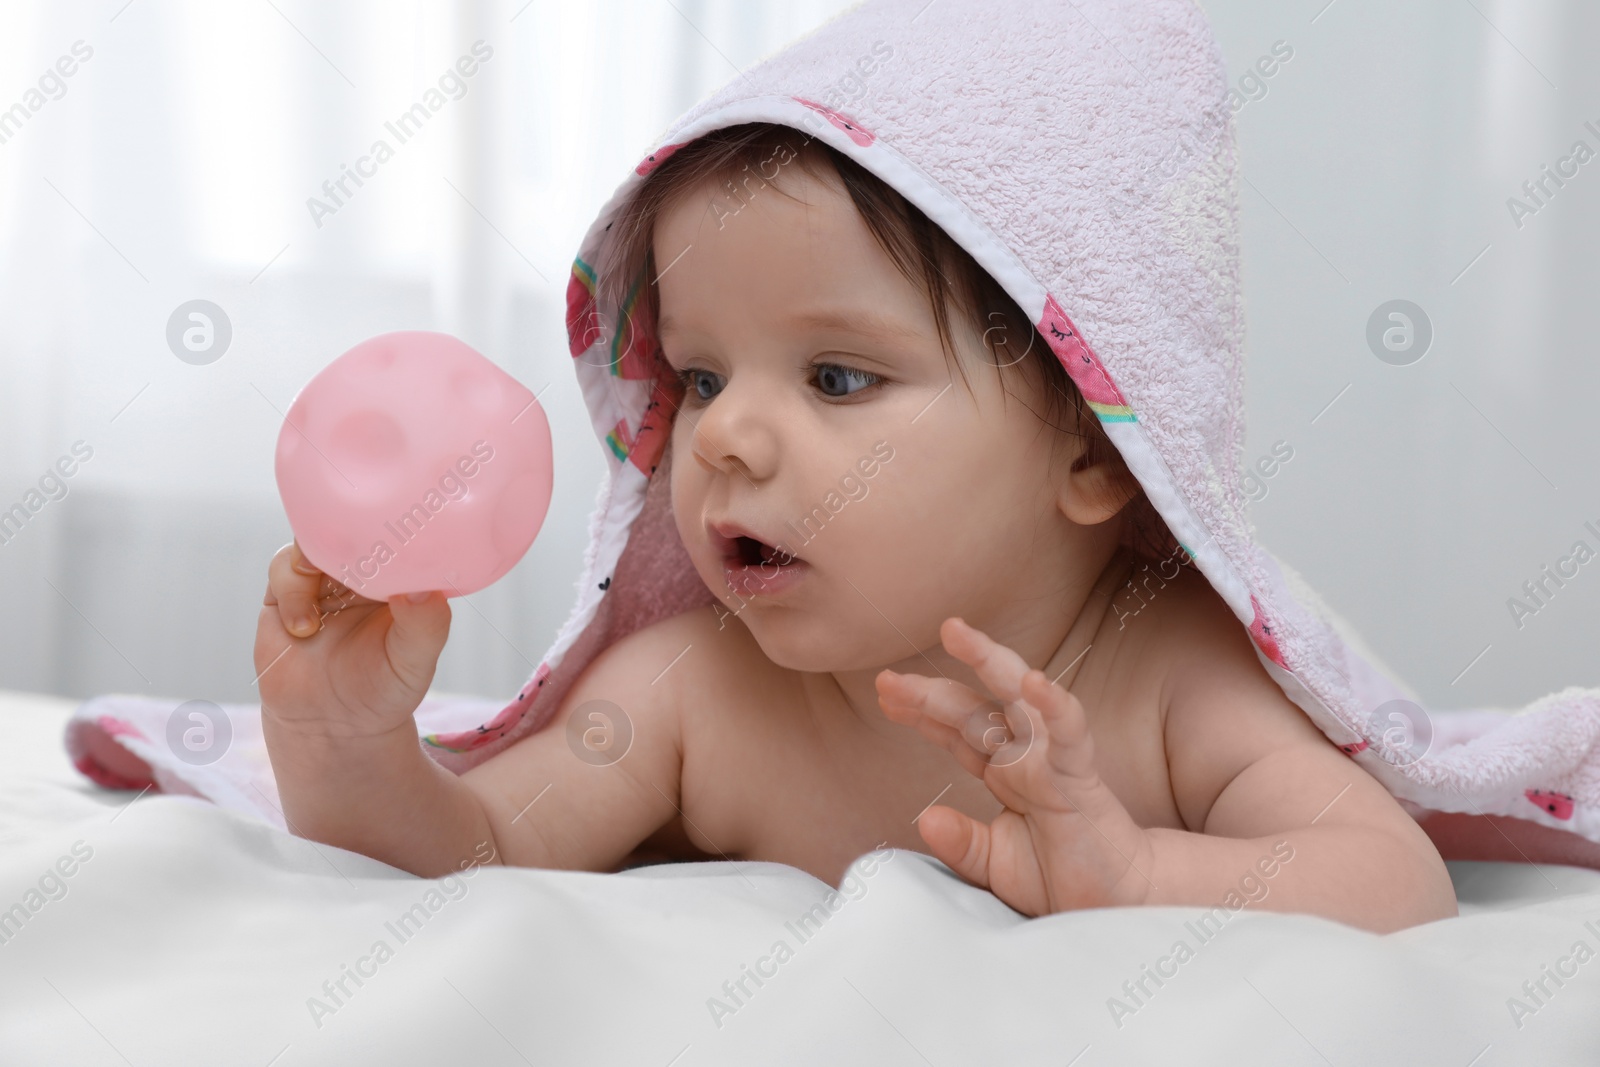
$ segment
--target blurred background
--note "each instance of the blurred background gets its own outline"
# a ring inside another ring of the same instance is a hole
[[[0,5],[0,513],[24,501],[63,456],[75,470],[20,529],[0,529],[0,687],[82,697],[109,692],[253,702],[252,639],[271,555],[292,537],[274,483],[273,454],[284,411],[312,374],[361,339],[396,329],[457,334],[539,395],[554,433],[556,476],[550,515],[529,554],[497,585],[453,602],[454,623],[435,688],[509,701],[549,646],[570,609],[603,462],[570,366],[563,324],[566,279],[582,233],[620,181],[681,112],[743,70],[850,5],[829,0],[478,0],[332,4],[298,0],[123,0],[65,5],[36,1]],[[1245,486],[1262,540],[1355,628],[1384,663],[1432,706],[1517,705],[1569,684],[1600,686],[1600,560],[1588,562],[1541,604],[1522,591],[1582,540],[1600,550],[1600,436],[1594,416],[1600,381],[1592,336],[1600,226],[1599,6],[1574,0],[1205,0],[1236,88],[1248,332],[1247,429]],[[478,69],[428,122],[331,214],[307,206],[480,40]],[[232,334],[212,362],[187,363],[168,345],[168,319],[195,299],[216,305]]]

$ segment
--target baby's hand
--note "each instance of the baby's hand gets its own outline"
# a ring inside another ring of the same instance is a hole
[[[973,668],[994,697],[1006,704],[1003,715],[994,700],[952,680],[884,670],[877,677],[880,705],[891,720],[916,727],[926,738],[948,749],[1007,808],[988,826],[948,806],[931,806],[918,819],[922,837],[938,860],[1024,914],[1037,916],[1074,908],[1142,904],[1149,896],[1153,851],[1149,838],[1098,776],[1084,711],[1076,697],[1027,665],[1020,655],[952,616],[940,627],[944,649]]]
[[[409,720],[428,690],[448,635],[451,613],[447,599],[435,590],[418,604],[401,595],[385,603],[359,595],[309,563],[295,541],[278,551],[269,566],[269,581],[258,623],[254,654],[263,714],[302,733],[331,738],[370,737],[386,733]]]

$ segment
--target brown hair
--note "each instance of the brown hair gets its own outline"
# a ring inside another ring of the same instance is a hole
[[[599,270],[600,307],[613,313],[636,290],[635,322],[651,333],[659,311],[652,237],[656,220],[680,197],[705,180],[718,179],[737,205],[745,201],[742,189],[771,187],[794,199],[773,181],[772,165],[782,151],[789,153],[778,165],[795,162],[820,180],[838,179],[870,231],[901,273],[928,293],[943,352],[967,382],[965,371],[954,352],[948,316],[952,304],[980,331],[985,345],[995,356],[1003,394],[1012,396],[1001,368],[1014,365],[1042,388],[1046,410],[1033,412],[1044,424],[1085,440],[1085,447],[1072,466],[1075,471],[1106,462],[1135,492],[1122,510],[1124,543],[1150,557],[1169,555],[1176,543],[1052,349],[1018,305],[964,249],[891,186],[836,149],[787,125],[753,122],[719,128],[689,142],[657,165],[612,223],[616,230],[608,260]]]

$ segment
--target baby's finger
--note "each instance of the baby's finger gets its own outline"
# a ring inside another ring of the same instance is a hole
[[[1026,661],[1013,650],[997,642],[958,617],[951,617],[940,626],[941,641],[948,652],[972,667],[988,690],[1003,702],[1011,702],[1020,699],[1022,677],[1030,668]]]
[[[988,872],[992,838],[991,827],[945,805],[932,805],[916,819],[919,831],[935,857],[975,885],[986,889],[990,887]]]
[[[360,596],[330,578],[325,578],[317,595],[318,611],[335,611],[342,607],[347,607],[367,599]],[[264,590],[263,606],[278,606],[279,599],[270,580]]]
[[[1021,757],[1016,752],[1025,752],[1032,733],[1028,722],[1013,710],[1008,713],[998,701],[981,696],[965,685],[946,678],[935,679],[885,670],[878,675],[880,702],[894,720],[918,724],[911,716],[938,726],[945,734],[923,730],[924,735],[950,749],[968,767],[989,763],[999,757],[996,765],[1003,766]],[[1015,746],[1019,738],[1024,739],[1020,750]]]
[[[918,674],[905,674],[885,669],[877,677],[880,702],[890,702],[910,709],[960,734],[976,747],[982,747],[981,736],[988,725],[980,720],[990,701],[963,684],[947,678],[934,679]],[[973,721],[976,713],[980,721]]]
[[[269,582],[263,605],[278,605],[280,619],[286,630],[294,636],[307,637],[319,631],[324,617],[360,603],[377,603],[356,593],[309,562],[295,541],[279,550],[269,565]]]
[[[1082,704],[1073,694],[1050,682],[1042,672],[1034,670],[1024,677],[1023,688],[1030,704],[1040,710],[1045,730],[1049,738],[1048,762],[1053,771],[1077,779],[1091,779],[1096,777],[1093,743]]]
[[[315,604],[320,594],[325,575],[305,561],[296,542],[291,542],[276,553],[269,565],[269,579],[266,603],[276,602],[281,620],[286,630],[297,636],[309,636],[317,631],[320,625]]]

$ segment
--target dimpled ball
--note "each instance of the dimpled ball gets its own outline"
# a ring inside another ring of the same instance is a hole
[[[290,406],[276,446],[276,480],[293,534],[309,562],[362,596],[381,601],[402,593],[442,590],[448,596],[466,595],[487,587],[508,572],[529,549],[547,513],[552,489],[552,449],[548,420],[530,390],[460,340],[438,333],[406,330],[364,340],[326,366],[303,387]]]

